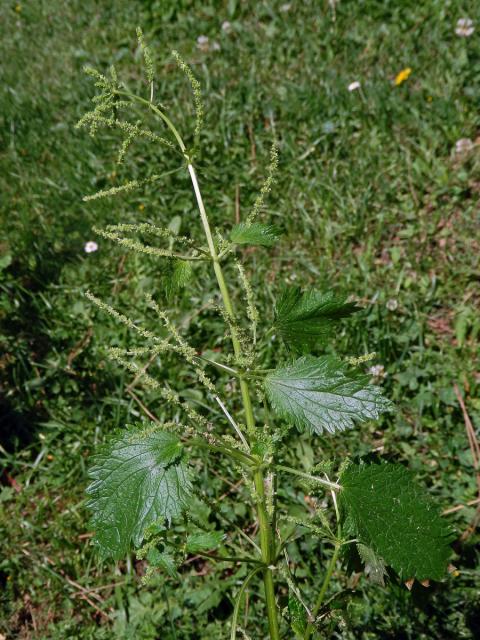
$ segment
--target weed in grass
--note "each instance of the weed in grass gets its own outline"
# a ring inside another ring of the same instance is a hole
[[[4,2],[1,7],[1,61],[0,254],[7,264],[0,273],[0,378],[2,402],[0,433],[13,435],[2,455],[1,558],[0,634],[23,638],[173,637],[171,619],[179,638],[225,638],[225,619],[233,610],[228,595],[237,591],[246,570],[213,572],[213,561],[197,559],[182,567],[180,581],[160,575],[141,590],[135,572],[143,573],[143,561],[98,564],[92,555],[81,497],[87,457],[116,429],[143,416],[143,405],[159,420],[170,421],[173,415],[156,392],[143,389],[104,358],[104,345],[131,349],[143,346],[132,333],[119,333],[117,321],[94,311],[82,295],[88,286],[158,334],[164,330],[146,310],[144,292],[165,287],[172,279],[153,257],[127,254],[92,234],[91,227],[140,220],[196,235],[189,223],[194,213],[190,187],[177,171],[127,198],[82,204],[81,195],[144,177],[146,165],[176,170],[174,157],[138,140],[120,166],[109,165],[114,130],[99,130],[96,141],[71,129],[86,109],[92,90],[80,72],[83,65],[121,68],[132,52],[132,25],[143,23],[159,73],[156,99],[166,103],[180,131],[190,130],[188,87],[164,52],[166,44],[185,53],[206,92],[205,124],[197,161],[211,220],[216,226],[245,219],[261,185],[273,130],[280,139],[281,153],[276,188],[268,197],[263,217],[283,231],[280,246],[238,250],[253,285],[260,318],[268,317],[279,280],[324,289],[334,280],[340,292],[354,292],[365,309],[337,328],[335,347],[343,355],[377,352],[365,369],[382,363],[387,376],[378,382],[395,402],[398,411],[334,438],[315,438],[290,436],[287,464],[308,471],[317,456],[341,459],[356,450],[364,456],[382,456],[409,466],[440,502],[458,531],[466,532],[475,515],[476,484],[462,414],[452,386],[457,381],[474,425],[478,431],[478,209],[478,82],[479,38],[456,36],[457,19],[476,16],[475,1],[458,6],[434,0],[423,3],[336,2],[335,14],[328,3],[291,3],[288,12],[275,3],[214,3],[118,2],[113,9],[93,2],[46,0],[40,3]],[[333,616],[334,634],[343,638],[398,637],[400,627],[407,638],[478,637],[478,532],[455,544],[457,570],[445,584],[407,589],[366,584],[365,578],[338,572],[331,588],[356,588],[352,601]],[[227,352],[222,323],[210,302],[215,292],[205,270],[196,268],[196,279],[161,303],[201,353],[214,360]],[[250,534],[245,490],[219,457],[206,480],[206,463],[198,467],[211,508],[203,514],[211,527],[228,528],[225,519]],[[329,559],[329,548],[310,535],[288,545],[291,568],[308,602],[316,597],[311,587]],[[149,366],[157,381],[174,380],[183,400],[203,412],[204,393],[193,389],[192,369],[164,353]],[[262,636],[263,603],[248,597],[250,634]],[[289,488],[286,497],[303,513],[305,491]],[[110,617],[99,613],[66,578],[97,594],[90,600]],[[396,72],[411,66],[412,76],[399,88],[392,85]],[[272,363],[279,341],[263,342],[264,357]],[[203,52],[196,44],[202,34],[221,47]],[[134,68],[121,73],[133,88],[140,81]],[[474,146],[456,154],[455,145],[464,137]],[[85,255],[84,244],[96,239],[99,251]],[[237,307],[243,306],[243,291],[231,290]],[[279,605],[287,607],[286,592],[279,588]],[[362,84],[360,91],[347,91],[354,79]],[[385,306],[390,298],[399,302],[395,312]]]
[[[278,297],[273,318],[261,337],[264,341],[273,332],[283,340],[285,353],[278,349],[276,366],[267,368],[257,341],[259,317],[254,292],[241,261],[236,263],[239,279],[233,285],[244,289],[246,309],[243,319],[234,308],[226,278],[228,262],[238,245],[271,246],[278,242],[278,230],[258,222],[267,194],[271,191],[278,163],[277,147],[273,145],[268,175],[245,223],[236,224],[228,237],[211,228],[194,165],[194,155],[161,105],[154,101],[153,61],[140,29],[137,33],[150,89],[148,99],[132,92],[120,81],[113,67],[108,76],[87,68],[100,92],[94,98],[94,108],[77,123],[95,135],[100,126],[116,127],[127,135],[121,145],[121,160],[129,143],[142,136],[162,145],[172,143],[142,126],[138,106],[157,117],[177,144],[193,188],[206,244],[197,244],[192,236],[181,238],[158,226],[122,225],[98,233],[137,253],[158,256],[173,263],[170,287],[174,291],[186,286],[196,273],[188,265],[197,261],[213,267],[222,304],[221,313],[234,351],[220,360],[204,357],[184,339],[167,313],[147,293],[147,301],[167,329],[167,338],[157,335],[87,292],[88,299],[146,340],[148,345],[135,349],[110,349],[110,356],[141,379],[149,389],[158,390],[165,402],[184,415],[187,423],[157,421],[131,426],[109,439],[95,458],[89,489],[95,543],[104,558],[123,559],[132,547],[150,564],[144,580],[159,570],[176,579],[179,569],[193,553],[221,564],[246,565],[250,568],[234,600],[230,638],[237,638],[243,596],[255,578],[262,576],[269,638],[279,640],[287,623],[296,637],[307,640],[318,632],[332,609],[324,603],[340,556],[355,548],[368,576],[383,585],[388,567],[411,587],[416,579],[425,586],[445,577],[450,555],[451,532],[427,494],[422,493],[403,466],[384,463],[352,463],[347,457],[335,472],[332,461],[319,461],[307,472],[284,464],[286,439],[294,428],[317,436],[341,432],[391,409],[390,403],[358,367],[365,359],[345,363],[335,355],[310,356],[331,337],[339,320],[356,312],[359,307],[340,296],[288,285]],[[219,530],[202,526],[188,513],[194,491],[194,466],[197,449],[207,449],[211,465],[217,454],[226,457],[246,487],[259,538],[246,537],[257,553],[241,554],[236,530]],[[306,602],[289,566],[288,542],[310,534],[334,547],[314,604]],[[137,357],[155,358],[169,351],[184,359],[205,394],[207,417],[188,405],[175,390],[160,385]],[[324,491],[332,497],[333,523],[323,506],[312,503],[311,513],[294,518],[290,501],[279,499],[288,475],[301,480],[312,495]],[[197,146],[204,114],[198,80],[176,51],[173,56],[191,85],[195,103],[194,141]],[[83,198],[89,200],[133,192],[143,184],[135,180]],[[119,234],[124,230],[133,235],[148,232],[170,241],[170,248],[160,248]],[[284,621],[280,622],[276,583],[285,581],[289,595]],[[172,534],[172,522],[186,518],[185,536]],[[401,85],[410,75],[410,68],[398,74],[394,85]],[[120,112],[126,117],[139,117],[137,124],[115,117]],[[224,416],[211,415],[216,401]],[[208,366],[217,371],[215,382],[205,370]],[[241,399],[240,410],[230,412],[227,406],[238,406],[237,392]],[[393,312],[398,306],[389,301],[386,307]],[[177,246],[187,246],[188,252],[178,253]],[[233,432],[221,428],[225,420]],[[260,404],[253,404],[254,392]]]

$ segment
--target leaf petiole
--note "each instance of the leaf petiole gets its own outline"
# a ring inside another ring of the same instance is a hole
[[[342,490],[342,486],[337,483],[329,481],[320,477],[311,475],[286,466],[280,465],[275,465],[276,469],[283,472],[298,476],[316,483],[321,484],[327,487],[331,490],[336,491]]]
[[[240,372],[228,366],[210,359],[203,356],[197,356],[197,358],[230,374],[235,377],[239,379],[242,377]]]
[[[208,442],[203,439],[194,439],[190,440],[187,440],[185,444],[190,444],[197,447],[210,449],[211,450],[228,456],[249,467],[257,467],[259,462],[256,458],[242,451],[234,449],[225,444],[220,445]]]

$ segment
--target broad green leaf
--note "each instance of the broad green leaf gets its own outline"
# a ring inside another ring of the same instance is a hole
[[[307,626],[307,616],[305,608],[303,606],[295,596],[290,595],[288,602],[288,610],[290,617],[290,623],[292,630],[295,634],[296,638],[303,639]]]
[[[94,465],[88,472],[93,481],[86,491],[92,497],[87,505],[92,511],[91,523],[95,533],[95,542],[104,556],[113,556],[116,560],[124,557],[132,544],[139,547],[149,526],[160,520],[170,521],[181,514],[187,505],[191,490],[190,476],[186,466],[182,461],[182,445],[174,434],[153,428],[138,427],[129,429],[114,438],[95,456]]]
[[[270,247],[275,245],[281,232],[275,225],[266,225],[259,223],[253,223],[249,225],[245,223],[240,223],[234,226],[230,234],[231,241],[236,244],[244,244],[265,246]]]
[[[295,286],[289,286],[284,289],[275,309],[275,326],[286,344],[292,347],[301,348],[314,346],[318,340],[331,335],[337,320],[350,315],[359,310],[355,303],[347,302],[345,296],[336,296],[333,292],[323,293],[313,290],[302,292],[300,288]]]
[[[220,531],[200,531],[188,535],[186,545],[186,551],[190,553],[195,553],[201,551],[205,551],[212,550],[218,547],[224,537],[224,533]]]
[[[264,382],[266,391],[273,408],[279,416],[291,421],[301,430],[306,429],[315,434],[321,434],[324,430],[332,433],[353,427],[355,423],[376,418],[391,407],[390,401],[383,397],[381,389],[369,383],[369,376],[350,370],[338,358],[331,356],[318,357],[304,356],[289,366],[277,369],[266,377]]]
[[[446,522],[440,515],[437,507],[428,495],[415,483],[409,470],[400,465],[383,464],[379,465],[358,465],[352,464],[343,473],[340,481],[343,488],[340,493],[341,501],[354,523],[358,540],[369,547],[400,575],[403,580],[415,578],[420,581],[428,579],[441,580],[445,575],[451,552],[449,545],[451,534]]]

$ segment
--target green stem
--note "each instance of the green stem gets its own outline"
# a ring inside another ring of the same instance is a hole
[[[205,362],[222,370],[239,379],[241,376],[240,372],[228,366],[210,359],[203,356],[195,356],[195,358],[201,361]]]
[[[328,566],[326,574],[314,608],[312,612],[313,620],[315,621],[321,608],[322,604],[330,582],[333,572],[335,568],[341,546],[341,542],[336,542],[333,555]],[[307,626],[304,637],[304,640],[309,640],[315,628],[314,623],[310,622]]]
[[[262,555],[262,559],[265,565],[263,576],[265,594],[270,635],[271,640],[280,640],[273,577],[271,566],[274,562],[275,552],[272,536],[272,531],[265,505],[265,499],[264,478],[262,470],[259,469],[254,472],[254,483],[258,501],[257,504],[257,513],[259,524],[260,540],[260,544]]]
[[[271,527],[265,505],[264,477],[262,470],[258,469],[254,472],[254,482],[258,500],[257,505],[257,513],[259,525],[262,560],[266,566],[263,571],[264,587],[267,606],[267,612],[270,636],[271,640],[279,640],[279,629],[272,571],[270,566],[275,556],[273,544]],[[215,273],[226,313],[233,319],[235,315],[234,310],[216,250],[194,168],[189,162],[188,169],[192,182],[203,226],[213,263]],[[248,383],[245,379],[240,379],[240,387],[245,414],[247,428],[250,434],[254,432],[255,422]],[[236,334],[231,334],[232,344],[237,360],[241,355],[241,346]]]
[[[275,557],[275,552],[270,521],[266,510],[265,501],[264,476],[261,469],[257,469],[254,473],[254,482],[258,500],[257,505],[257,513],[259,525],[262,560],[265,566],[263,570],[264,589],[266,599],[269,630],[271,640],[280,640],[272,570],[270,566]],[[234,310],[226,284],[201,194],[195,170],[190,161],[185,144],[174,125],[164,113],[149,101],[128,92],[116,92],[144,104],[160,117],[174,135],[184,156],[188,162],[187,166],[193,187],[212,262],[226,313],[233,319],[235,315]],[[240,387],[247,428],[250,435],[254,434],[255,428],[255,422],[248,383],[245,379],[240,378]],[[237,360],[241,359],[241,346],[237,336],[233,332],[231,337],[234,353]]]
[[[236,423],[221,400],[217,395],[215,399],[221,408],[225,415],[237,434],[245,448],[250,452],[250,448],[248,442],[244,436],[240,428]]]
[[[230,637],[230,640],[236,640],[236,634],[238,618],[243,595],[250,582],[256,574],[260,569],[260,566],[251,571],[243,583],[240,589],[236,599],[234,610],[232,617],[232,625]]]

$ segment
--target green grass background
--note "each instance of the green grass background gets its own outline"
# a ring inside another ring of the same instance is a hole
[[[186,565],[180,584],[161,575],[148,587],[140,588],[141,563],[100,564],[90,545],[84,495],[88,457],[113,429],[144,417],[141,406],[126,390],[132,378],[105,360],[104,346],[134,344],[134,337],[89,305],[82,294],[89,288],[135,318],[145,317],[144,292],[161,293],[162,268],[153,260],[124,252],[95,237],[90,227],[117,222],[154,221],[166,224],[179,215],[185,231],[199,224],[190,187],[183,173],[168,174],[160,185],[114,200],[82,203],[81,196],[123,181],[177,168],[166,152],[137,144],[122,168],[114,165],[115,133],[102,131],[95,140],[73,126],[87,108],[94,89],[81,70],[86,63],[103,70],[113,63],[132,88],[142,86],[135,28],[140,23],[154,51],[159,80],[156,94],[186,135],[192,130],[192,106],[188,87],[168,53],[174,47],[191,63],[205,93],[206,119],[198,168],[211,219],[227,230],[235,221],[236,194],[245,217],[265,174],[273,131],[280,140],[280,171],[262,218],[279,225],[284,233],[278,248],[244,252],[245,263],[253,281],[265,328],[269,326],[275,294],[285,280],[355,294],[366,309],[342,330],[334,347],[344,356],[374,351],[388,374],[383,384],[399,409],[394,416],[343,435],[292,442],[292,454],[304,468],[324,457],[375,454],[408,464],[446,510],[477,498],[475,471],[454,384],[458,384],[475,428],[480,429],[479,373],[479,241],[480,145],[464,155],[454,154],[456,140],[480,136],[480,15],[476,1],[355,0],[289,2],[243,2],[46,0],[4,1],[0,7],[0,217],[0,440],[3,472],[0,499],[0,634],[7,638],[226,638],[232,595],[241,583],[242,573],[214,572],[212,565]],[[448,515],[458,537],[453,562],[458,570],[441,584],[407,590],[394,581],[386,591],[360,579],[349,605],[330,618],[327,638],[475,638],[480,632],[479,536],[474,532],[460,539],[475,517],[474,505]],[[203,349],[225,347],[220,319],[203,307],[214,292],[213,280],[200,270],[195,285],[170,305],[196,345]],[[299,565],[297,575],[318,586],[323,573],[323,548],[309,539],[291,553]],[[158,361],[155,376],[172,381],[192,403],[204,402],[189,373],[178,361]],[[246,528],[251,522],[239,489],[216,506]],[[225,492],[235,475],[226,468],[211,476],[199,464],[211,500]],[[252,638],[265,637],[261,602],[251,602],[248,628]],[[136,387],[136,396],[161,418],[168,415],[158,396]],[[478,21],[470,39],[455,36],[456,21],[465,15]],[[201,34],[220,44],[220,50],[200,51],[195,43]],[[411,77],[398,88],[392,84],[397,72],[410,66]],[[338,572],[335,588],[352,586],[352,576]],[[97,253],[84,254],[83,243],[95,239],[100,245]],[[347,86],[360,80],[361,90],[349,93]],[[232,24],[228,34],[220,27],[226,19]],[[386,307],[389,299],[399,303],[395,311]]]

